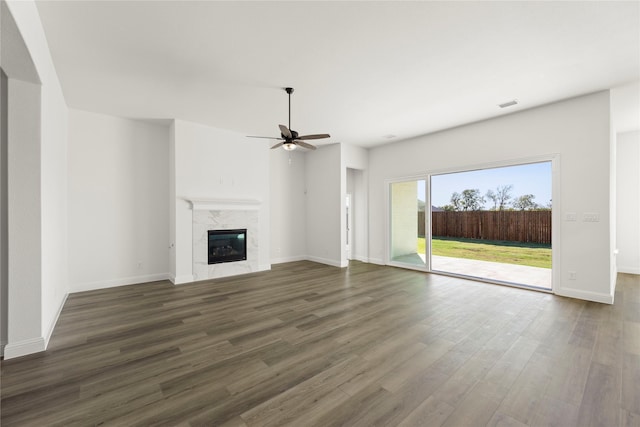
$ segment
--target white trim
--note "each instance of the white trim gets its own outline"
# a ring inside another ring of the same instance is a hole
[[[555,295],[568,297],[597,302],[607,304],[613,304],[614,300],[613,295],[581,290],[573,288],[562,288],[554,293]]]
[[[270,271],[271,269],[271,264],[261,264],[260,263],[258,272],[265,271]]]
[[[185,200],[191,204],[192,210],[259,210],[261,206],[261,201],[257,199],[219,199],[213,198],[209,199],[205,198],[185,198]]]
[[[103,281],[88,282],[71,285],[71,293],[93,290],[102,289],[121,286],[165,280],[171,280],[171,277],[169,273],[160,273],[158,274],[153,274],[121,278]]]
[[[368,263],[369,263],[369,258],[364,256],[359,255],[355,255],[353,259],[361,262]]]
[[[380,265],[385,265],[384,260],[379,258],[369,258],[368,262],[373,264]],[[365,262],[367,262],[366,260]]]
[[[391,260],[386,265],[393,267],[401,268],[411,270],[417,271],[425,273],[431,273],[431,271],[427,269],[426,265],[424,266],[415,265],[407,263],[403,263]]]
[[[173,283],[171,284],[177,285],[194,282],[194,276],[192,275],[187,275],[177,276],[169,275],[168,279]]]
[[[549,154],[530,156],[519,158],[515,158],[504,160],[474,164],[464,165],[457,167],[452,167],[440,169],[435,169],[427,171],[428,176],[453,173],[473,171],[488,169],[522,165],[552,161],[560,156],[559,153],[549,153]]]
[[[309,260],[309,258],[305,255],[297,255],[299,256],[294,256],[284,257],[273,259],[271,260],[271,264],[278,264],[292,262],[302,261]]]
[[[45,350],[48,346],[50,340],[53,333],[58,320],[66,302],[69,294],[70,293],[66,293],[58,309],[54,319],[47,332],[47,333],[44,338],[45,340]]]
[[[4,350],[4,358],[5,360],[19,357],[31,354],[41,352],[46,350],[45,342],[45,338],[41,337],[20,341],[15,343],[9,343],[5,345]]]
[[[552,216],[551,220],[552,234],[551,238],[552,246],[552,275],[551,292],[553,293],[556,289],[560,288],[562,269],[561,263],[562,243],[561,233],[563,225],[562,218],[562,202],[561,197],[562,193],[561,188],[561,159],[560,154],[555,153],[548,156],[550,158],[552,169]]]
[[[324,258],[312,256],[308,256],[306,259],[310,261],[328,265],[342,268],[348,266],[348,263],[344,263],[334,260],[332,260]]]
[[[618,273],[632,274],[636,275],[640,275],[640,267],[633,267],[621,266],[617,268]]]

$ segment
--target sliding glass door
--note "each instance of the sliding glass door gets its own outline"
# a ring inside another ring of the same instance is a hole
[[[430,184],[432,205],[431,240],[431,271],[441,272],[549,290],[551,289],[552,269],[552,245],[551,236],[552,214],[552,161],[432,175]]]
[[[430,174],[426,176],[389,183],[389,212],[388,261],[390,265],[545,290],[552,290],[552,228],[553,210],[552,203],[553,157],[525,163]]]

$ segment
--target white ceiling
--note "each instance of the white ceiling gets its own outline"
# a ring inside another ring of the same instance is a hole
[[[280,88],[292,85],[292,128],[302,133],[331,133],[331,142],[346,142],[364,146],[382,144],[640,80],[640,2],[341,2],[302,2],[70,1],[39,1],[37,5],[68,106],[75,108],[131,118],[159,119],[178,118],[251,135],[278,136],[277,124],[287,124],[287,94]],[[501,111],[496,105],[516,98],[519,105]]]

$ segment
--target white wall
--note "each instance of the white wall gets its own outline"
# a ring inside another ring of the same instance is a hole
[[[166,279],[169,272],[169,175],[167,168],[169,161],[169,130],[168,126],[92,113],[71,109],[69,117],[69,278],[72,292]]]
[[[184,283],[193,281],[192,237],[192,211],[188,199],[255,199],[261,202],[259,213],[260,238],[259,263],[262,269],[270,269],[269,196],[269,146],[262,142],[249,139],[243,135],[181,120],[175,120],[172,127],[173,139],[170,160],[174,169],[175,185],[175,196],[170,202],[175,220],[173,248],[171,255],[174,259],[175,269],[171,271],[171,279],[176,283]]]
[[[601,92],[481,122],[472,124],[394,144],[371,149],[369,153],[370,258],[384,259],[385,249],[385,212],[386,207],[384,180],[459,168],[558,154],[560,168],[559,179],[560,197],[554,197],[554,210],[578,213],[579,221],[555,224],[558,239],[553,243],[559,256],[554,261],[556,282],[553,290],[559,294],[595,301],[612,302],[611,281],[611,252],[609,236],[610,212],[610,137],[609,92]],[[582,220],[584,213],[599,213],[600,222],[586,222]],[[568,281],[568,271],[576,271],[576,281]]]
[[[41,286],[42,268],[42,252],[40,148],[40,85],[18,80],[8,79],[8,151],[10,158],[8,169],[8,295],[9,299],[8,316],[8,344],[5,350],[5,356],[12,357],[14,350],[13,345],[26,346],[36,351],[43,350],[45,345],[42,326],[42,290]]]
[[[289,152],[282,149],[270,150],[270,213],[271,245],[270,256],[272,264],[306,259],[307,250],[306,225],[306,184],[305,167],[306,157],[304,152],[297,150]]]
[[[8,338],[8,173],[8,158],[7,154],[8,142],[8,133],[7,129],[8,117],[8,99],[7,95],[8,89],[8,78],[2,69],[0,69],[0,354],[3,354]]]
[[[30,216],[38,215],[38,224],[30,228],[39,227],[40,239],[37,250],[41,255],[39,265],[29,264],[33,270],[22,274],[32,276],[34,271],[38,271],[37,284],[38,290],[19,305],[14,304],[11,297],[12,289],[24,283],[24,277],[16,283],[9,277],[9,342],[5,350],[5,359],[45,349],[68,290],[67,249],[67,230],[65,221],[67,209],[66,188],[67,118],[67,108],[51,57],[37,9],[33,1],[11,1],[3,5],[3,13],[9,10],[30,57],[14,63],[32,64],[36,71],[28,73],[39,78],[40,88],[40,112],[31,116],[32,125],[39,133],[40,143],[37,160],[32,159],[32,166],[38,163],[37,170],[24,170],[23,173],[39,179],[39,213],[21,211],[20,215]],[[23,325],[30,324],[35,318],[38,323],[37,332],[33,329],[26,333]],[[9,92],[11,92],[11,79],[18,79],[22,76],[15,76],[5,69],[9,78]],[[11,118],[9,124],[9,143],[11,146]],[[9,151],[9,164],[13,164],[12,155]],[[19,256],[20,251],[13,254],[10,248],[10,256]],[[12,310],[20,319],[11,315]],[[9,224],[9,240],[12,232]],[[12,109],[9,104],[9,116]],[[20,263],[13,266],[20,267]]]
[[[68,202],[67,172],[68,128],[68,110],[55,74],[55,70],[50,69],[50,77],[43,78],[42,97],[42,134],[41,157],[42,251],[43,255],[42,264],[42,326],[47,343],[50,337],[69,290],[68,253],[68,226],[67,222]],[[47,90],[50,83],[54,84],[55,91]]]
[[[344,242],[344,209],[346,189],[346,171],[341,165],[341,150],[340,143],[321,147],[314,151],[306,152],[306,165],[307,203],[306,208],[307,212],[306,221],[307,249],[308,259],[335,266],[343,266]]]
[[[177,203],[176,194],[176,176],[175,159],[176,155],[175,136],[175,121],[172,121],[169,130],[169,157],[168,161],[169,181],[169,273],[169,279],[174,283],[176,283],[176,252],[175,248],[176,236],[176,207]]]
[[[640,274],[640,131],[618,134],[617,138],[617,245],[619,252],[617,258],[618,272]]]

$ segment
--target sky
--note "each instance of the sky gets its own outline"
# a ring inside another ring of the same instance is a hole
[[[529,194],[535,195],[534,201],[541,205],[547,205],[552,197],[552,183],[551,162],[544,162],[530,164],[462,172],[444,174],[432,176],[432,205],[438,207],[449,204],[453,192],[461,193],[464,189],[478,189],[484,197],[489,189],[495,192],[497,187],[507,185],[512,185],[511,195],[512,199],[522,195]],[[418,181],[418,198],[424,201],[425,187],[425,181]],[[488,198],[484,208],[488,209],[494,205]]]

